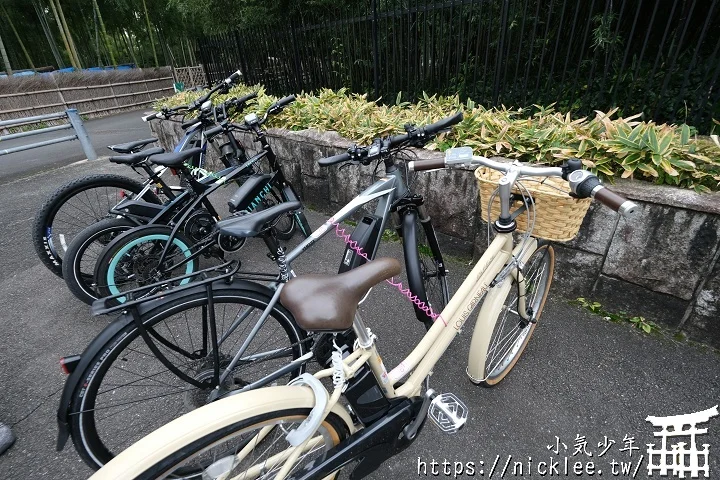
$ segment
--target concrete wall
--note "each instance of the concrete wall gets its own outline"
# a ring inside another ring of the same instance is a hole
[[[606,310],[644,316],[648,319],[687,333],[691,339],[720,348],[720,194],[698,194],[692,191],[640,182],[624,181],[610,188],[640,204],[640,214],[630,222],[601,205],[593,203],[577,237],[569,242],[555,244],[557,263],[553,288],[553,294],[569,299],[581,296],[600,302]],[[316,159],[343,152],[352,143],[333,132],[271,130],[269,134],[271,143],[286,172],[306,204],[329,214],[339,209],[372,181],[372,167],[320,168]],[[479,203],[477,186],[471,170],[446,170],[418,174],[410,178],[414,191],[425,196],[427,208],[440,235],[444,252],[455,255],[478,258],[486,246],[487,226],[481,219],[486,214]],[[177,123],[163,122],[153,126],[164,147],[169,149],[183,134]],[[422,150],[416,152],[420,159],[437,158],[441,153]],[[251,149],[256,149],[248,137],[242,141]]]

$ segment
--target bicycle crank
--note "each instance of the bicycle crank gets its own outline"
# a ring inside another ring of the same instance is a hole
[[[435,397],[432,401],[428,412],[428,416],[444,433],[453,434],[458,432],[465,425],[469,412],[467,407],[458,397],[451,393],[444,393]]]

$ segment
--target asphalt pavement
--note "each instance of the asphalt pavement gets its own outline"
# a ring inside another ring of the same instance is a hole
[[[16,153],[0,156],[0,181],[5,182],[21,176],[65,165],[84,159],[85,155],[79,141],[73,140]],[[88,120],[83,123],[97,155],[102,156],[108,154],[107,146],[142,138],[147,138],[151,136],[146,123],[141,120],[143,110],[135,110],[119,114]],[[46,133],[0,142],[1,150],[62,137],[73,134],[74,130],[62,130],[54,132]]]
[[[660,444],[647,417],[685,414],[705,410],[720,403],[720,356],[700,348],[640,333],[628,326],[610,323],[552,294],[526,353],[508,378],[492,390],[474,386],[465,375],[473,318],[436,367],[430,383],[436,391],[455,393],[470,409],[467,426],[456,435],[445,435],[428,423],[413,445],[381,466],[370,478],[478,477],[503,478],[542,477],[587,478],[593,477],[648,478],[648,443]],[[31,221],[41,203],[59,185],[84,174],[105,172],[134,173],[103,161],[79,163],[0,180],[0,421],[12,425],[18,442],[0,458],[0,479],[82,479],[91,474],[69,443],[63,452],[55,452],[57,401],[65,378],[57,364],[60,356],[82,352],[89,341],[113,319],[92,317],[87,306],[74,298],[61,279],[49,272],[36,257],[30,237]],[[408,301],[386,284],[375,289],[360,311],[379,339],[378,346],[389,369],[401,361],[423,334],[424,329],[415,319]],[[341,240],[331,234],[299,258],[294,266],[299,273],[336,272],[343,247]],[[720,416],[703,425],[709,432],[698,437],[698,444],[710,444],[710,479],[720,476]],[[267,261],[262,243],[252,240],[237,255],[251,262]],[[466,261],[450,260],[450,286],[454,291],[470,268]],[[382,245],[379,254],[401,258],[400,244],[390,242]],[[143,137],[149,132],[135,131],[107,143]],[[326,216],[309,211],[310,224],[317,227]],[[106,130],[122,130],[109,119]],[[11,156],[0,157],[1,166]]]

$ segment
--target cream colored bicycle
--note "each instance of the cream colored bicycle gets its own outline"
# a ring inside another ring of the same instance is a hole
[[[532,335],[548,294],[554,267],[554,250],[531,236],[532,228],[514,241],[518,211],[531,217],[535,202],[520,180],[524,177],[561,177],[569,182],[572,193],[579,198],[593,198],[627,216],[636,209],[636,205],[604,188],[594,174],[580,169],[580,161],[568,162],[564,167],[535,167],[497,162],[473,155],[469,147],[449,149],[444,160],[413,161],[408,167],[415,171],[452,167],[485,166],[505,173],[499,182],[500,216],[492,225],[497,235],[430,329],[407,358],[391,371],[387,371],[375,346],[375,337],[357,313],[357,306],[374,285],[399,274],[402,267],[395,259],[381,258],[337,276],[306,275],[279,286],[281,300],[304,330],[338,332],[353,327],[357,335],[355,350],[348,355],[338,350],[332,355],[332,367],[312,375],[305,373],[286,386],[267,387],[222,399],[187,414],[153,432],[117,456],[94,475],[93,479],[131,479],[188,478],[224,480],[332,478],[342,468],[352,469],[351,478],[361,478],[412,443],[429,416],[444,433],[458,432],[467,419],[467,407],[451,393],[438,395],[427,385],[433,368],[483,297],[472,340],[467,372],[473,382],[492,386],[502,380],[516,363]],[[512,212],[513,188],[521,193],[523,206]]]

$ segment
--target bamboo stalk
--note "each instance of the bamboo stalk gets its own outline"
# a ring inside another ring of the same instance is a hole
[[[159,67],[159,64],[156,50],[152,34],[152,30],[148,12],[145,0],[142,0],[146,21],[147,25],[148,33],[153,53],[155,63],[155,67]]]
[[[2,57],[5,69],[6,72],[8,76],[12,76],[13,72],[11,68],[8,56],[1,35],[0,38],[0,54]]]
[[[99,21],[103,38],[111,61],[113,66],[118,66],[116,61],[109,42],[107,33],[105,25],[98,5],[96,0],[93,0],[93,5]]]
[[[30,67],[33,71],[37,71],[28,52],[12,21],[4,6],[2,6],[2,10],[4,15],[16,38]]]
[[[66,21],[63,10],[61,5],[60,0],[55,0],[57,3],[57,8],[60,15],[60,19],[65,29],[67,36],[67,40],[71,49],[76,61],[78,69],[82,69],[82,64],[75,44],[73,38]]]
[[[64,29],[54,0],[49,0],[53,14],[61,34],[62,39],[71,64],[74,68],[79,69],[78,65],[72,52]]]

